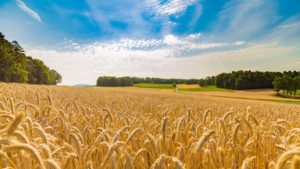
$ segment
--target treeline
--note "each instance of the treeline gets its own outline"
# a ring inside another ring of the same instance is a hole
[[[288,74],[278,77],[277,76],[273,82],[274,88],[279,96],[280,95],[281,95],[285,97],[292,97],[296,98],[297,90],[300,90],[300,75],[299,72],[297,76],[295,73],[292,77],[292,75],[286,75]],[[280,91],[282,91],[282,94],[280,94]]]
[[[233,89],[241,90],[242,89],[255,89],[272,88],[274,87],[273,82],[275,78],[285,76],[293,78],[300,75],[300,72],[294,71],[286,71],[282,73],[280,72],[267,72],[253,71],[255,72],[249,71],[234,71],[230,73],[222,73],[216,76],[208,77],[204,79],[199,79],[199,84],[202,86],[208,85],[212,85],[216,86],[220,88]]]
[[[97,80],[97,86],[131,86],[138,83],[145,83],[164,84],[198,84],[199,80],[195,79],[171,79],[155,78],[147,77],[143,78],[137,77],[131,77],[127,76],[123,77],[105,76],[100,76]]]
[[[10,42],[6,40],[4,35],[0,31],[0,81],[5,82],[29,83],[32,84],[51,84],[53,85],[61,82],[62,78],[60,74],[56,71],[51,69],[44,64],[42,60],[34,59],[33,58],[25,55],[23,48],[19,45],[17,41]]]

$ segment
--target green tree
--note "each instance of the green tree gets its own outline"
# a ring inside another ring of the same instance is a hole
[[[293,78],[287,75],[284,75],[282,78],[282,87],[284,91],[285,91],[284,96],[288,96],[288,94],[290,94],[293,89],[292,90]]]
[[[277,93],[278,96],[280,91],[281,90],[283,89],[282,81],[282,77],[276,77],[273,82],[274,88]]]
[[[50,70],[42,61],[37,59],[33,59],[25,55],[24,50],[18,42],[14,41],[10,42],[6,40],[4,35],[0,32],[0,81],[7,82],[29,83],[34,84],[56,84],[61,81],[61,76],[55,71]]]
[[[28,73],[23,67],[20,63],[16,63],[18,64],[14,64],[12,68],[11,80],[14,82],[25,83],[28,81]]]
[[[296,98],[297,90],[300,90],[300,75],[297,76],[293,79],[294,83],[294,87],[293,85],[294,88],[294,92],[293,90],[294,94],[294,98]]]
[[[50,70],[49,75],[50,73],[50,78],[49,76],[50,80],[50,84],[56,85],[57,83],[61,83],[62,82],[62,78],[60,74],[56,71],[54,70]]]
[[[22,45],[18,45],[20,44],[16,41],[12,41],[11,43],[13,47],[13,51],[14,50],[19,53],[24,53],[24,49],[20,46]]]

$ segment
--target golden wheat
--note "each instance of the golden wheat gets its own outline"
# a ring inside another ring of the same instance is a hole
[[[197,169],[202,168],[211,169],[218,168],[222,169],[235,168],[271,168],[275,169],[294,168],[299,168],[300,146],[300,107],[296,105],[291,105],[258,101],[219,98],[210,96],[192,95],[173,92],[164,92],[157,90],[126,88],[94,88],[41,86],[0,83],[0,168],[53,169],[117,169],[121,168],[130,169],[148,169],[152,168],[171,169]]]

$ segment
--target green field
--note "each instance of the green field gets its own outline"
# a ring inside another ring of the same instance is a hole
[[[232,90],[228,89],[218,88],[215,86],[205,86],[207,87],[191,88],[179,88],[178,92],[179,91],[183,91],[198,92],[209,92],[213,91],[224,92],[232,92]],[[137,83],[139,84],[134,84],[134,87],[145,88],[153,88],[168,89],[172,89],[174,88],[172,84],[160,84],[144,83]]]
[[[200,92],[206,92],[210,91],[208,92],[212,91],[225,92],[232,92],[232,90],[228,89],[219,88],[215,86],[207,86],[205,87],[193,88],[189,88],[179,89],[179,91],[185,91]]]
[[[155,88],[168,89],[172,89],[173,87],[173,85],[171,84],[159,84],[145,83],[140,83],[132,85],[135,87],[146,88]]]
[[[269,101],[281,103],[294,104],[300,105],[300,101],[296,101],[284,100],[267,100]]]

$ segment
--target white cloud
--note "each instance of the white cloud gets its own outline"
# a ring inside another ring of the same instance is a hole
[[[124,76],[128,75],[133,76],[149,76],[160,77],[195,78],[204,77],[208,75],[213,75],[221,72],[249,68],[250,65],[253,65],[253,69],[268,70],[274,70],[278,71],[285,70],[290,62],[295,62],[299,61],[299,57],[295,57],[296,52],[294,48],[284,47],[279,46],[258,44],[244,48],[223,51],[198,54],[192,57],[170,57],[176,54],[182,54],[182,50],[172,46],[168,46],[151,49],[134,49],[133,46],[149,46],[143,44],[153,44],[154,41],[138,41],[131,44],[127,42],[123,44],[122,40],[116,43],[95,43],[82,46],[79,50],[67,51],[62,51],[46,49],[27,49],[29,55],[42,59],[49,66],[59,71],[63,75],[63,84],[89,83],[94,85],[98,76],[105,75]],[[215,47],[219,44],[200,44],[194,47],[202,48]],[[296,69],[300,65],[296,65],[292,68]],[[155,42],[155,44],[164,42]]]
[[[234,44],[219,42],[196,42],[201,36],[200,32],[197,34],[192,34],[185,36],[176,36],[172,34],[168,34],[164,36],[160,39],[134,39],[124,38],[117,40],[109,42],[96,42],[89,44],[81,45],[71,40],[66,39],[64,42],[58,45],[57,44],[58,48],[64,48],[64,50],[75,51],[73,50],[82,51],[92,51],[96,54],[98,52],[94,50],[105,50],[108,52],[117,51],[115,52],[131,50],[134,51],[139,51],[156,50],[165,49],[169,51],[171,57],[175,55],[173,54],[182,51],[186,51],[190,50],[203,49],[216,48],[229,46]]]
[[[198,3],[198,4],[195,5],[195,11],[193,16],[189,24],[189,30],[193,30],[197,24],[199,20],[202,15],[203,11],[203,7],[202,5]]]
[[[233,44],[237,46],[243,45],[247,42],[244,41],[237,41]]]
[[[196,33],[198,34],[191,34],[187,36],[183,37],[180,37],[170,34],[164,36],[163,43],[169,48],[174,48],[171,50],[187,50],[204,49],[215,48],[228,46],[230,45],[229,43],[215,42],[197,42],[197,40],[199,40],[201,36],[201,33]]]
[[[211,32],[220,37],[230,37],[231,39],[236,38],[253,38],[253,36],[257,35],[263,31],[270,29],[273,25],[277,21],[279,17],[277,13],[277,9],[276,4],[271,0],[232,0],[228,1],[224,8],[219,13],[219,19],[215,22],[214,26],[215,32]]]
[[[199,33],[182,36],[177,36],[168,32],[159,39],[149,38],[140,39],[138,38],[123,38],[112,41],[97,42],[88,44],[79,44],[73,41],[67,40],[61,45],[68,50],[61,49],[30,49],[26,50],[30,55],[41,59],[45,61],[47,65],[59,71],[62,75],[64,84],[88,83],[95,84],[97,77],[103,75],[124,76],[128,75],[133,76],[142,76],[188,78],[196,78],[203,77],[229,71],[242,69],[280,71],[289,69],[292,70],[299,70],[299,40],[298,36],[300,29],[299,18],[295,18],[283,23],[279,26],[269,30],[268,34],[254,42],[244,37],[250,36],[266,28],[269,24],[273,22],[272,16],[269,22],[269,11],[274,16],[273,6],[271,5],[262,10],[267,3],[259,0],[247,1],[233,0],[221,11],[219,21],[223,24],[227,22],[224,31],[217,32],[215,37],[215,32],[203,34]],[[158,0],[146,0],[149,6],[159,15],[165,16],[172,15],[176,15],[186,10],[186,8],[195,1],[187,1],[175,0],[160,4]],[[132,19],[138,15],[140,11],[135,11],[125,16],[125,19]],[[297,39],[293,41],[294,45],[284,45],[281,41],[294,39],[295,36]],[[103,13],[95,13],[106,20],[119,17],[115,16],[104,17]],[[136,29],[148,27],[141,25]],[[100,17],[99,22],[106,23]],[[94,6],[96,12],[99,6]],[[96,1],[90,1],[92,5]],[[165,22],[171,25],[174,23]],[[120,5],[117,9],[122,9]]]
[[[177,37],[171,34],[167,34],[169,35],[165,35],[164,38],[164,43],[168,45],[175,45],[182,44],[185,42],[180,40],[177,38]]]
[[[163,15],[161,16],[168,15],[173,15],[180,14],[183,12],[190,6],[196,2],[196,0],[167,0],[166,2],[162,3],[161,4],[160,0],[145,0],[146,5],[152,9],[157,15]]]
[[[160,46],[162,42],[161,40],[151,39],[129,39],[125,38],[127,39],[121,39],[119,43],[115,46],[118,46],[124,48],[132,49],[136,48],[137,49],[141,49],[154,48]]]
[[[167,0],[163,2],[160,0],[131,0],[123,1],[115,0],[103,1],[87,0],[87,3],[90,9],[89,13],[85,16],[92,20],[101,27],[102,30],[109,32],[110,35],[124,35],[132,37],[150,37],[153,35],[157,35],[157,32],[153,31],[155,29],[154,25],[159,26],[161,34],[167,34],[172,33],[173,28],[177,25],[177,22],[171,21],[169,16],[173,16],[177,17],[184,13],[188,7],[195,4],[195,10],[193,14],[193,19],[189,22],[189,27],[193,27],[197,22],[202,14],[202,6],[199,0]],[[111,23],[111,21],[120,21],[126,25],[126,29],[121,29],[114,27]],[[191,32],[194,30],[190,28]],[[146,15],[147,19],[144,19]]]
[[[20,0],[16,0],[16,2],[19,8],[29,15],[31,17],[37,21],[41,23],[42,23],[42,20],[41,17],[38,15],[39,14],[27,6],[24,2]]]
[[[202,35],[201,33],[197,33],[195,34],[191,34],[186,37],[187,40],[193,40],[191,41],[199,39]]]
[[[98,76],[103,75],[126,76],[126,75],[135,76],[177,77],[178,78],[198,78],[216,74],[221,72],[247,68],[251,68],[263,70],[284,70],[291,60],[299,61],[296,48],[290,47],[284,47],[277,44],[264,43],[256,44],[249,44],[243,41],[230,42],[198,42],[198,40],[204,38],[199,34],[190,35],[181,37],[170,34],[160,39],[121,39],[117,41],[105,42],[97,42],[89,44],[78,44],[67,39],[63,44],[69,50],[49,49],[27,49],[29,55],[42,59],[49,66],[59,71],[63,75],[63,84],[89,83],[94,85]],[[201,52],[209,49],[214,49],[209,52]],[[192,51],[197,51],[194,53],[189,53]]]
[[[90,10],[88,14],[88,19],[92,22],[96,24],[100,27],[102,31],[107,32],[112,37],[117,38],[125,36],[128,37],[150,37],[154,35],[153,30],[153,26],[151,22],[145,20],[144,15],[147,11],[146,8],[146,4],[141,0],[125,0],[127,1],[119,0],[107,0],[103,1],[91,0],[86,0],[87,5],[88,5]],[[113,21],[122,22],[127,27],[120,30],[119,28],[115,27],[110,23]]]
[[[229,43],[202,43],[198,44],[192,44],[190,47],[190,49],[204,49],[215,48],[222,47],[226,47],[230,45]]]
[[[298,17],[293,17],[284,22],[280,25],[274,28],[273,29],[266,37],[267,40],[273,43],[279,43],[291,46],[299,46],[300,38],[300,15],[296,16]]]

